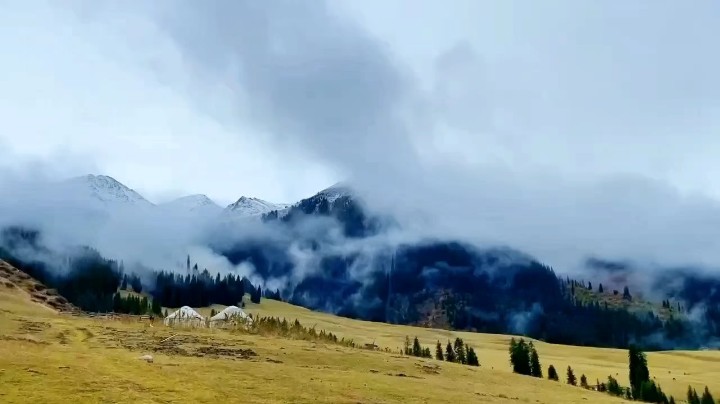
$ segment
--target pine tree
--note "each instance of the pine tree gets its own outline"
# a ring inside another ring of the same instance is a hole
[[[548,368],[548,379],[551,380],[558,381],[559,379],[559,377],[553,365],[550,365]]]
[[[420,357],[422,356],[422,349],[420,345],[419,341],[417,337],[415,337],[413,342],[412,353],[413,356]]]
[[[443,349],[441,344],[438,339],[436,349],[435,357],[436,359],[441,361],[444,360]]]
[[[459,338],[456,338],[454,345],[455,350],[455,354],[458,363],[465,364],[467,363],[466,352],[465,354],[464,344],[463,340]]]
[[[608,376],[607,391],[611,394],[618,396],[620,396],[623,394],[623,390],[620,386],[616,379],[611,376]]]
[[[432,358],[432,354],[430,348],[428,347],[424,347],[422,351],[423,353],[423,357],[431,359]]]
[[[631,346],[628,353],[629,361],[629,379],[633,397],[640,397],[641,395],[640,389],[641,389],[643,383],[649,381],[649,371],[647,365],[647,360],[645,354],[635,346]]]
[[[706,386],[702,396],[700,400],[700,404],[715,404],[715,403],[714,399],[709,390],[707,386]]]
[[[569,384],[575,386],[577,385],[577,381],[573,371],[571,367],[569,366],[568,365],[567,372],[567,380],[566,378],[567,384]]]
[[[467,350],[467,364],[471,366],[480,366],[478,357],[477,356],[473,348],[469,347]]]
[[[530,353],[528,345],[522,338],[517,342],[513,337],[510,342],[509,352],[510,354],[510,361],[514,373],[525,375],[530,375]]]
[[[446,353],[445,358],[446,356],[446,361],[451,362],[456,362],[456,358],[454,350],[449,340],[446,347]]]
[[[586,376],[583,374],[582,373],[580,380],[580,386],[584,388],[588,389],[589,387]]]
[[[590,281],[588,284],[588,290],[592,291],[593,287],[592,289],[592,284]]]
[[[676,404],[675,400],[673,396],[670,396],[668,403],[669,404]]]
[[[138,314],[145,314],[148,312],[149,308],[149,306],[148,301],[146,297],[143,297],[140,302],[140,309]]]
[[[630,301],[632,300],[632,297],[629,291],[629,290],[628,286],[625,286],[623,292],[623,299]]]
[[[538,354],[532,342],[528,345],[530,353],[530,375],[534,377],[543,378],[542,372],[542,368],[540,363]]]
[[[598,289],[598,293],[602,293],[604,292],[602,284],[600,282]]]
[[[410,356],[408,355],[412,355],[412,350],[410,342],[409,336],[406,336],[405,341],[404,350],[404,354]]]
[[[162,313],[162,308],[159,299],[155,298],[153,298],[151,312],[156,315],[161,315]]]

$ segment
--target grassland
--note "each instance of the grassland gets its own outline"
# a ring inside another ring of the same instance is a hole
[[[249,313],[299,319],[303,324],[327,330],[360,343],[374,342],[382,348],[399,349],[406,335],[419,337],[424,346],[459,336],[476,349],[482,366],[477,368],[403,356],[396,354],[211,329],[171,329],[157,323],[90,318],[59,314],[32,300],[22,290],[3,286],[0,290],[0,403],[105,402],[243,402],[407,403],[460,402],[612,403],[624,401],[607,395],[559,383],[515,375],[510,372],[506,352],[509,336],[461,333],[357,321],[314,312],[271,300],[246,307]],[[699,388],[708,385],[720,392],[720,352],[674,352],[649,354],[650,369],[666,391],[682,398],[689,383]],[[558,346],[536,342],[544,367],[553,364],[561,371],[570,363],[579,375],[585,373],[592,382],[617,374],[620,381],[626,380],[626,352],[618,350]],[[147,363],[137,358],[145,354],[154,355],[154,363]]]

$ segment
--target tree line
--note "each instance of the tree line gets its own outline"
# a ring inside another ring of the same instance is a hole
[[[437,342],[435,352],[435,359],[442,361],[452,362],[472,366],[480,366],[479,360],[473,347],[468,346],[461,338],[456,338],[452,344],[449,339],[444,351],[439,339]],[[422,347],[416,336],[411,344],[408,336],[406,336],[403,352],[406,355],[427,358],[433,357],[430,347]]]
[[[119,292],[114,295],[113,302],[113,312],[138,315],[150,314],[160,316],[163,314],[161,304],[155,299],[148,300],[147,297],[134,296],[129,294],[124,297]]]
[[[628,371],[629,387],[623,387],[613,376],[608,376],[607,382],[596,381],[595,390],[631,400],[653,403],[674,404],[676,400],[671,396],[667,396],[656,382],[651,379],[647,361],[646,354],[636,346],[631,346],[628,351]],[[543,377],[539,356],[532,342],[525,342],[522,338],[518,340],[511,338],[508,349],[510,364],[514,373],[541,378]],[[692,387],[688,387],[687,400],[689,404],[716,404],[707,386],[701,397]],[[568,366],[565,379],[567,384],[577,386],[578,382],[572,367]],[[559,381],[559,376],[554,366],[549,364],[547,376],[549,380]],[[580,387],[591,389],[584,373],[580,378]]]

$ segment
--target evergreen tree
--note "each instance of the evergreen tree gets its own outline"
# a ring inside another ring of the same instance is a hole
[[[670,396],[668,403],[669,404],[676,404],[675,400],[673,396]]]
[[[446,356],[446,361],[451,362],[456,362],[456,359],[455,352],[449,340],[446,347],[446,353],[445,358]]]
[[[530,375],[534,377],[543,378],[542,372],[542,368],[540,363],[538,354],[532,342],[530,342],[528,346],[529,346],[530,356]]]
[[[600,282],[598,289],[598,293],[603,293],[604,291],[602,284]]]
[[[548,368],[548,379],[551,380],[558,381],[559,379],[559,377],[553,365],[550,365]]]
[[[477,356],[473,348],[469,347],[468,349],[467,347],[467,364],[471,366],[480,366],[478,357]]]
[[[160,303],[158,299],[153,298],[152,303],[152,308],[151,310],[153,314],[157,315],[161,315],[162,313],[162,308]]]
[[[409,336],[406,336],[405,340],[404,349],[404,354],[409,356],[412,355],[412,350],[410,341]]]
[[[166,308],[163,313],[163,317],[168,317],[168,312]]]
[[[582,373],[580,380],[580,386],[584,388],[588,389],[589,387],[586,376],[583,374]]]
[[[128,275],[124,275],[121,284],[120,289],[123,290],[127,290],[128,285],[127,276]]]
[[[662,392],[661,388],[657,385],[652,380],[648,380],[643,382],[640,387],[639,392],[638,390],[637,395],[634,391],[632,397],[637,400],[648,402],[657,403],[667,403],[667,399],[666,395]]]
[[[419,341],[417,337],[415,337],[413,342],[412,353],[413,356],[420,357],[422,356],[422,349],[420,345]]]
[[[592,289],[592,284],[590,281],[588,284],[588,290],[592,291],[593,287]]]
[[[424,347],[422,351],[422,356],[425,358],[431,359],[432,358],[432,354],[430,348],[428,347]]]
[[[454,343],[455,355],[456,359],[457,357],[457,362],[462,364],[466,364],[467,363],[466,352],[465,354],[464,344],[463,340],[457,337]]]
[[[577,384],[576,376],[575,376],[573,371],[571,367],[569,366],[568,365],[567,371],[567,375],[566,382],[571,385],[576,386]]]
[[[152,312],[152,302],[146,297],[142,297],[144,298],[140,299],[141,313],[139,314],[151,314]]]
[[[514,373],[525,375],[531,375],[530,362],[530,353],[528,345],[522,338],[517,342],[513,337],[510,342],[510,346],[509,350],[510,356],[510,361]]]
[[[709,390],[707,386],[706,386],[702,396],[700,400],[700,404],[715,404],[715,401]]]
[[[257,288],[253,289],[251,287],[251,294],[250,299],[252,303],[259,304],[261,300],[262,290],[259,286]]]
[[[444,360],[443,349],[441,344],[438,339],[436,347],[435,359],[442,361]]]
[[[629,360],[629,379],[633,397],[639,398],[641,395],[640,389],[643,383],[649,381],[649,371],[647,365],[647,360],[645,354],[641,350],[634,346],[630,346],[628,354]]]
[[[690,404],[700,404],[700,399],[695,389],[694,389],[690,386],[688,386],[687,397],[687,402]]]
[[[623,390],[620,386],[616,379],[611,376],[608,376],[608,382],[606,388],[608,392],[609,393],[613,395],[620,396],[623,394]]]
[[[623,292],[623,299],[630,301],[632,300],[632,297],[627,286],[625,286]]]
[[[139,277],[135,275],[133,275],[130,280],[130,285],[135,292],[140,293],[142,292],[142,285],[141,281]]]

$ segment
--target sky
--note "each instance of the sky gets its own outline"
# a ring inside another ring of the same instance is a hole
[[[0,89],[0,146],[4,152],[0,167],[13,172],[34,171],[58,177],[95,173],[110,175],[157,203],[187,194],[204,193],[224,205],[245,194],[276,202],[293,202],[341,180],[351,181],[378,209],[392,209],[419,232],[467,238],[477,242],[506,243],[560,261],[568,252],[669,262],[720,263],[720,135],[720,55],[716,50],[720,4],[715,1],[532,1],[318,0],[127,2],[94,1],[32,2],[2,2],[0,17]]]

